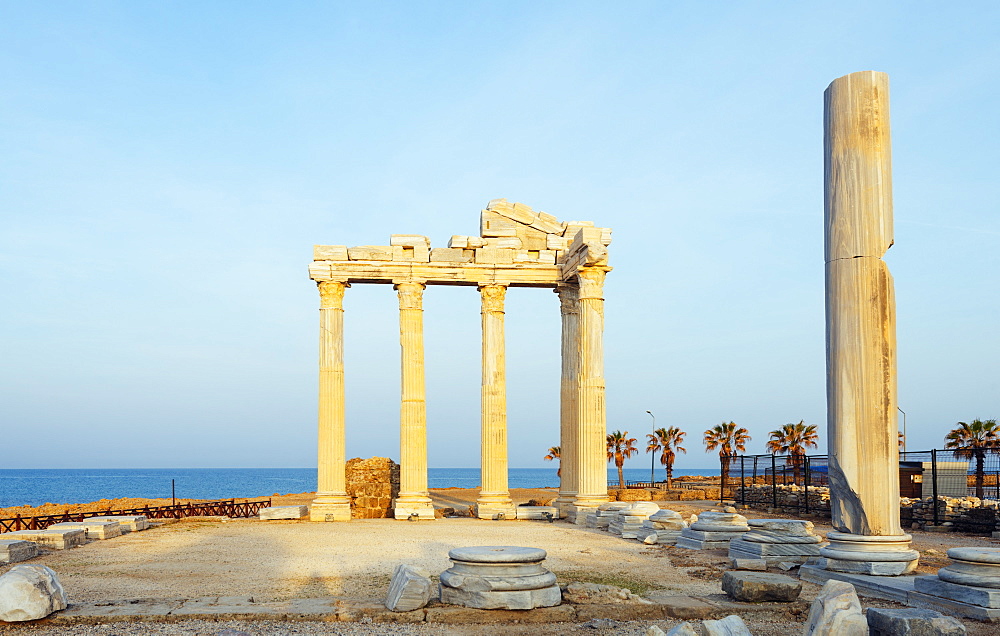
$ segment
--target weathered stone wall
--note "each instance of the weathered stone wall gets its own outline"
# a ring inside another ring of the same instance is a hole
[[[718,498],[719,494],[719,488],[702,488],[698,489],[678,489],[674,490],[656,489],[608,489],[609,501],[667,501],[700,500]]]
[[[346,490],[351,499],[351,518],[390,518],[392,501],[398,495],[400,479],[399,465],[387,458],[375,457],[369,459],[353,458],[346,463]]]

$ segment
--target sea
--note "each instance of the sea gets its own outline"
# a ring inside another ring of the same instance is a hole
[[[179,498],[202,499],[253,498],[315,491],[317,486],[316,468],[249,468],[163,469],[0,469],[0,508],[23,505],[83,503],[104,499],[125,498],[170,498],[173,494]],[[428,488],[478,488],[480,484],[480,469],[476,468],[428,468]],[[509,488],[558,487],[559,483],[555,468],[511,468],[508,473]],[[689,475],[719,475],[719,467],[699,469],[674,469],[674,478]],[[641,481],[650,479],[650,469],[624,468],[625,480]],[[608,470],[608,483],[614,485],[618,482],[617,469]],[[663,468],[656,468],[656,480],[665,479]]]

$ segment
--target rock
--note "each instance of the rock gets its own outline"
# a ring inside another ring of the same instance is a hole
[[[592,583],[572,582],[565,586],[562,591],[563,601],[578,604],[599,604],[604,605],[611,604],[634,603],[647,604],[652,603],[627,589],[613,586]]]
[[[642,540],[643,544],[652,545],[657,544],[658,536],[656,532],[651,532],[645,536]]]
[[[860,602],[853,585],[844,581],[829,580],[824,585],[812,604],[804,633],[805,636],[868,636],[869,630],[867,621],[862,613]]]
[[[54,571],[46,566],[36,565],[17,565],[0,577],[0,621],[25,621],[43,618],[54,612],[67,608],[67,597]]]
[[[259,519],[264,520],[298,520],[308,515],[308,507],[303,504],[298,506],[283,506],[264,508],[259,511]]]
[[[405,564],[400,564],[396,568],[392,577],[385,602],[386,608],[392,611],[399,612],[411,611],[425,607],[430,599],[432,588],[432,583],[428,572],[420,568]]]
[[[965,626],[956,619],[931,610],[914,608],[894,609],[868,608],[867,621],[871,636],[963,636],[967,633]]]
[[[779,562],[778,567],[784,571],[789,571],[793,569],[797,568],[802,564],[791,562]]]
[[[746,625],[738,615],[731,615],[719,620],[706,620],[702,623],[705,636],[752,636]]]
[[[691,623],[686,621],[671,628],[666,634],[666,636],[701,636],[701,630]]]
[[[645,633],[645,636],[666,636],[666,633],[662,629],[655,625],[650,625],[652,626],[648,627]]]
[[[767,571],[767,562],[761,559],[733,558],[731,561],[731,568],[738,570],[761,571]]]
[[[786,576],[778,574],[758,572],[736,571],[731,570],[724,573],[722,581],[722,590],[734,600],[748,602],[764,602],[768,601],[789,602],[796,600],[801,592],[802,586],[801,582]]]

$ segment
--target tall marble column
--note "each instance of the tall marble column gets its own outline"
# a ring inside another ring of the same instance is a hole
[[[320,296],[319,382],[318,419],[318,477],[317,494],[310,507],[310,519],[314,521],[345,521],[351,518],[350,499],[346,491],[346,479],[343,341],[343,296],[348,283],[337,281],[320,281],[318,285]]]
[[[482,364],[481,415],[481,489],[476,505],[476,516],[485,519],[515,519],[516,511],[508,491],[508,475],[504,311],[505,285],[497,284],[479,285],[482,303]]]
[[[574,284],[562,284],[554,290],[559,295],[562,324],[561,338],[560,425],[560,490],[554,505],[558,507],[562,516],[566,516],[575,499],[577,492],[578,453],[576,436],[579,351],[579,287]]]
[[[603,335],[604,313],[603,285],[608,267],[582,267],[578,273],[579,289],[579,307],[577,348],[579,355],[577,387],[578,392],[576,438],[577,492],[568,516],[577,523],[584,523],[587,512],[608,501],[607,481],[605,389],[603,353]]]
[[[428,492],[427,467],[426,418],[422,295],[425,288],[423,282],[401,281],[393,284],[398,293],[400,313],[401,377],[400,470],[400,490],[393,504],[395,519],[406,519],[415,514],[422,519],[434,519],[433,506]]]
[[[828,437],[832,524],[836,530],[828,534],[829,546],[821,550],[829,570],[879,575],[899,575],[915,570],[919,553],[909,549],[910,538],[900,526],[897,427],[895,303],[893,280],[882,257],[893,243],[888,75],[867,70],[835,79],[825,91],[824,141],[825,161],[825,237]]]

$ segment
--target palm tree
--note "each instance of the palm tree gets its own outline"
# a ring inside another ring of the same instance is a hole
[[[803,419],[797,424],[789,423],[774,431],[769,433],[771,439],[767,442],[766,449],[773,454],[788,454],[793,470],[794,483],[799,483],[801,467],[804,463],[806,448],[816,448],[817,440],[816,425],[805,425]]]
[[[615,431],[615,432],[607,434],[606,440],[608,461],[614,460],[616,466],[618,471],[619,481],[619,485],[621,489],[625,489],[625,483],[623,475],[623,466],[624,460],[639,452],[635,445],[637,439],[628,437],[628,432]]]
[[[745,445],[751,438],[747,429],[736,425],[734,421],[724,422],[704,432],[704,442],[706,446],[706,452],[719,448],[719,452],[723,482],[728,481],[729,465],[732,457],[737,451],[745,453]]]
[[[982,499],[985,472],[984,465],[986,452],[1000,453],[1000,430],[995,419],[981,420],[977,418],[970,423],[958,422],[957,427],[948,433],[945,438],[945,448],[953,450],[956,457],[968,459],[976,458],[976,474],[975,478],[976,496]]]
[[[672,480],[672,469],[675,458],[675,451],[686,453],[686,449],[681,446],[686,433],[672,426],[667,429],[661,428],[657,429],[651,434],[646,434],[648,442],[646,453],[661,451],[660,458],[661,465],[665,466],[667,487],[669,490]]]
[[[561,477],[561,446],[553,446],[548,449],[548,454],[542,458],[547,461],[560,460],[560,465],[557,469],[557,477]]]

